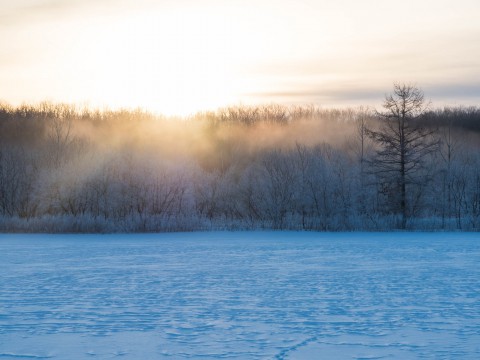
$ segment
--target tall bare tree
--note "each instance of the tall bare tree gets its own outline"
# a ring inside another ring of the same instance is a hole
[[[438,141],[435,136],[435,130],[431,128],[426,128],[419,125],[417,120],[424,114],[428,106],[423,93],[418,87],[408,84],[394,84],[394,88],[391,94],[386,95],[383,105],[384,111],[375,113],[382,119],[380,128],[375,130],[368,129],[368,134],[378,145],[376,153],[369,161],[372,171],[377,175],[393,206],[393,210],[401,215],[401,228],[406,228],[409,207],[407,203],[407,192],[410,185],[420,185],[425,183],[425,162],[428,156],[437,150]]]

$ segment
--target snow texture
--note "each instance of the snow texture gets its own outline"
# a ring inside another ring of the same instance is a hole
[[[383,233],[217,232],[211,233],[109,235],[0,235],[0,359],[350,359],[480,359],[480,235],[472,233]]]

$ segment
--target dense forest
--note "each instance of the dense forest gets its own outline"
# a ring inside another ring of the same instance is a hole
[[[229,107],[182,118],[170,118],[138,110],[94,110],[61,104],[46,103],[20,106],[0,105],[0,232],[133,232],[226,229],[287,229],[332,231],[379,230],[480,230],[480,107],[462,107],[433,109],[424,101],[422,92],[412,86],[396,85],[392,94],[386,96],[383,108],[328,109],[274,105]]]

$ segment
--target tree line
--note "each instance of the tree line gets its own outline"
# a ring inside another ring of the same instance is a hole
[[[474,107],[431,109],[420,89],[412,85],[395,84],[392,92],[386,96],[381,110],[365,108],[347,109],[328,109],[274,105],[253,107],[241,106],[200,113],[184,118],[170,118],[138,110],[100,111],[60,104],[23,105],[16,107],[0,105],[0,231],[88,232],[183,231],[221,229],[286,229],[332,231],[378,230],[480,230],[480,109]]]

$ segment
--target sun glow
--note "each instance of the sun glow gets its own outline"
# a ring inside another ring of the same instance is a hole
[[[124,0],[114,8],[97,6],[92,14],[88,8],[76,8],[76,13],[65,13],[65,17],[53,16],[25,23],[22,36],[17,32],[9,36],[30,44],[34,59],[27,53],[23,54],[26,64],[15,77],[5,72],[2,77],[12,83],[5,86],[13,90],[8,96],[14,101],[40,102],[46,100],[57,102],[78,103],[103,108],[141,108],[169,115],[186,115],[199,111],[233,105],[269,102],[258,95],[274,92],[298,82],[298,78],[287,73],[279,77],[277,69],[279,60],[294,64],[299,56],[308,56],[313,47],[306,40],[298,41],[295,34],[309,32],[312,24],[305,20],[287,20],[296,12],[294,19],[304,19],[303,14],[310,9],[292,2],[286,7],[273,7],[268,3],[233,1],[206,0],[199,4],[193,1],[181,0],[174,2],[154,2],[139,0],[140,5],[134,7],[131,2]],[[318,35],[316,43],[321,43],[325,35]],[[299,39],[308,39],[305,34]]]
[[[176,114],[183,115],[201,110],[214,108],[238,101],[238,95],[248,90],[247,82],[242,75],[249,62],[256,52],[255,42],[249,42],[250,37],[229,18],[217,16],[213,13],[203,12],[201,17],[194,10],[164,11],[160,13],[140,13],[133,16],[111,19],[107,30],[100,22],[91,22],[88,32],[83,41],[74,48],[74,52],[67,54],[68,59],[65,63],[75,64],[74,67],[80,70],[74,82],[83,84],[84,94],[75,94],[75,98],[82,97],[94,105],[117,107],[142,107],[167,114]]]

